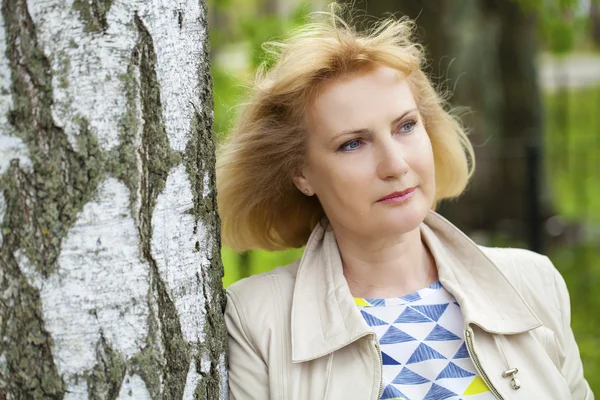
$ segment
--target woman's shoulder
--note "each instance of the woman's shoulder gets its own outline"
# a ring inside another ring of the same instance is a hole
[[[569,311],[564,309],[569,304],[569,297],[567,287],[563,278],[550,259],[545,255],[530,250],[518,248],[508,248],[488,247],[479,245],[479,247],[490,260],[496,265],[519,292],[535,313],[546,324],[560,322],[555,320],[563,313]]]
[[[226,321],[237,321],[242,324],[244,328],[250,336],[261,336],[265,330],[272,330],[289,323],[295,279],[299,261],[278,268],[242,279],[229,286],[226,290],[227,299],[226,316],[235,318],[226,318]]]
[[[534,278],[538,277],[543,278],[556,272],[556,269],[548,257],[542,254],[527,249],[506,247],[490,247],[478,245],[482,252],[507,275],[515,274],[529,278]]]
[[[227,288],[226,292],[242,299],[247,300],[252,299],[257,300],[268,294],[267,291],[271,290],[272,286],[275,285],[285,292],[292,292],[299,263],[299,260],[285,266],[281,266],[269,271],[244,278],[234,283]]]

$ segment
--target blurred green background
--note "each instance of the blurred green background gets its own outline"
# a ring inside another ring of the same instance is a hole
[[[430,66],[428,71],[441,89],[451,92],[451,105],[468,107],[463,115],[476,151],[476,173],[466,193],[457,201],[443,204],[439,211],[480,244],[528,248],[548,255],[566,279],[571,294],[573,327],[581,352],[586,376],[596,394],[600,391],[600,267],[600,0],[429,0],[379,0],[368,3],[354,1],[354,9],[362,11],[357,21],[361,30],[372,21],[366,15],[380,17],[389,14],[417,17],[418,35],[429,51]],[[307,22],[309,12],[326,8],[327,2],[290,0],[208,0],[215,107],[215,130],[218,141],[224,138],[235,120],[238,105],[244,100],[246,84],[261,61],[268,61],[261,48],[263,41],[279,38],[292,28]],[[287,264],[301,257],[302,248],[279,252],[251,251],[239,254],[223,247],[224,287],[244,277]]]

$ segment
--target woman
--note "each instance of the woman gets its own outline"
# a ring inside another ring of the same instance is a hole
[[[526,250],[485,248],[477,245],[433,210],[440,201],[461,195],[473,171],[473,150],[458,119],[445,110],[445,103],[422,71],[424,63],[423,49],[411,39],[413,24],[407,20],[386,20],[368,34],[358,34],[333,11],[328,22],[311,23],[275,47],[279,58],[271,70],[258,73],[252,98],[245,106],[232,135],[220,152],[217,167],[218,200],[224,243],[238,250],[257,248],[273,250],[307,245],[301,261],[237,282],[227,290],[226,323],[229,335],[229,382],[232,399],[594,399],[583,374],[581,361],[569,322],[569,302],[566,284],[547,257]]]

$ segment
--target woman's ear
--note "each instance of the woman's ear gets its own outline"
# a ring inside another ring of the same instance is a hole
[[[302,168],[298,168],[293,174],[292,179],[296,187],[303,193],[308,196],[310,196],[315,192],[313,192],[309,182],[304,173]]]

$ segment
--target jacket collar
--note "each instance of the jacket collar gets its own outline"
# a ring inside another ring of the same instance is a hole
[[[327,228],[328,222],[325,218],[312,232],[298,267],[294,290],[291,319],[292,361],[297,362],[307,361],[330,353],[343,347],[362,337],[373,333],[362,317],[355,303],[343,274],[341,260],[334,232]],[[423,238],[433,255],[438,269],[439,282],[454,296],[461,307],[465,324],[476,324],[486,331],[501,334],[511,334],[523,332],[539,327],[541,323],[519,293],[497,266],[481,250],[478,246],[461,231],[436,212],[431,210],[419,227]]]

